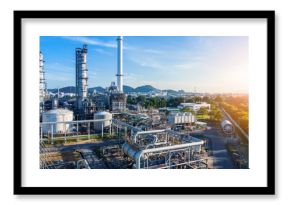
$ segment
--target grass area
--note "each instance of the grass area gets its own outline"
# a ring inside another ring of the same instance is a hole
[[[196,115],[197,120],[209,120],[210,118],[210,116],[206,114],[207,115]]]
[[[249,156],[248,157],[249,153],[249,149],[248,145],[242,144],[241,145],[240,150],[241,148],[241,152],[245,157],[247,160]]]
[[[80,142],[88,140],[98,141],[112,139],[118,139],[118,136],[114,135],[110,135],[109,133],[104,133],[103,138],[100,134],[96,135],[90,135],[90,137],[87,135],[81,135],[67,136],[65,141],[65,137],[55,137],[53,140],[53,146],[61,146],[67,144],[72,144],[78,142]],[[51,140],[47,140],[47,139],[43,142],[48,145],[52,144],[51,143]]]

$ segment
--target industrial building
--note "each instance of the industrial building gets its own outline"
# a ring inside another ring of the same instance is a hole
[[[127,98],[126,94],[124,93],[123,92],[123,38],[122,36],[118,36],[117,41],[117,75],[116,73],[117,79],[117,86],[114,85],[114,83],[112,83],[109,89],[110,90],[109,105],[111,111],[114,112],[121,112],[126,110]]]
[[[171,113],[175,113],[180,112],[180,108],[165,107],[163,108],[159,108],[159,112],[162,112],[167,113],[165,112]]]
[[[172,125],[185,124],[190,124],[196,122],[196,117],[189,112],[180,112],[178,113],[172,113],[169,115],[168,116],[168,123]]]
[[[209,110],[210,110],[211,105],[205,102],[202,102],[198,103],[182,103],[177,107],[181,109],[187,108],[191,108],[194,112],[195,110],[195,112],[200,110],[201,108],[205,108]]]
[[[116,112],[125,111],[126,109],[126,95],[123,93],[112,93],[110,96],[110,110],[114,112]]]

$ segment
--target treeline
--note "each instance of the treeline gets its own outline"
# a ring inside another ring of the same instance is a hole
[[[166,99],[161,97],[148,97],[142,96],[134,97],[130,95],[127,98],[127,103],[130,104],[136,105],[138,104],[146,108],[153,108],[172,107],[176,107],[182,103],[189,103],[206,102],[211,103],[212,99],[207,96],[203,97],[198,96],[194,96],[190,98],[178,97]]]
[[[131,104],[136,105],[138,104],[143,107],[148,108],[158,108],[167,107],[168,102],[167,101],[167,100],[163,98],[153,97],[147,98],[149,97],[141,96],[141,95],[137,97],[134,97],[130,95],[127,98],[127,104]]]
[[[214,103],[212,104],[211,105],[211,109],[209,110],[206,108],[201,108],[197,111],[196,112],[192,110],[193,109],[187,107],[181,110],[184,112],[190,112],[194,115],[199,117],[199,118],[203,120],[203,119],[215,121],[221,121],[223,117],[222,113],[221,113],[220,109],[218,109]]]
[[[208,119],[214,121],[221,121],[223,117],[223,116],[220,110],[216,105],[216,101],[220,102],[223,100],[219,96],[214,98],[212,97],[206,96],[202,97],[198,96],[194,96],[189,98],[179,97],[171,98],[167,99],[160,97],[148,97],[142,96],[134,97],[130,95],[127,98],[127,103],[135,105],[139,104],[141,106],[147,108],[145,109],[151,108],[155,108],[172,107],[176,107],[182,103],[191,103],[206,102],[210,104],[211,104],[211,109],[209,110],[205,108],[201,108],[199,111],[195,112],[191,109],[189,108],[185,108],[181,111],[186,112],[190,112],[195,115],[204,116],[200,118],[203,118]],[[209,116],[208,118],[205,116]]]
[[[240,126],[244,131],[248,133],[249,131],[249,120],[248,118],[249,116],[248,96],[240,96],[232,97],[234,96],[230,96],[228,97],[223,97],[223,99],[221,103],[222,106],[230,115]]]

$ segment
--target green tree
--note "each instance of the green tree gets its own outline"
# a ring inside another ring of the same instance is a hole
[[[205,102],[210,103],[211,103],[211,98],[210,100],[209,96],[204,96],[202,100]]]
[[[177,107],[180,103],[184,102],[184,98],[182,97],[178,97],[176,98],[170,98],[167,103],[169,107]]]
[[[200,96],[195,96],[193,100],[195,102],[201,102],[201,100],[202,100]]]
[[[186,103],[194,103],[194,99],[192,98],[190,98],[186,100]]]
[[[127,98],[127,103],[130,104],[137,104],[136,98],[131,96],[130,94]]]
[[[143,106],[145,105],[146,97],[142,95],[139,95],[136,99],[137,103],[138,103]]]
[[[164,107],[168,106],[167,105],[167,103],[166,99],[162,98],[159,100],[159,106],[158,104],[159,108]]]
[[[215,97],[215,101],[221,103],[223,101],[222,97],[218,95],[218,96]]]
[[[193,114],[193,115],[197,114],[191,109],[192,108],[186,107],[182,109],[182,112],[189,112]]]
[[[223,116],[220,110],[217,110],[217,111],[214,116],[214,120],[217,121],[221,121],[223,117]]]
[[[203,115],[207,115],[208,113],[208,109],[203,107],[202,107],[198,110],[198,114]]]

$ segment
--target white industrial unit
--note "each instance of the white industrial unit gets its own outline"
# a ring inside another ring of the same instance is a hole
[[[174,124],[183,124],[192,123],[196,121],[196,119],[194,115],[191,114],[193,113],[187,112],[181,112],[183,113],[178,113],[170,114],[168,117],[168,123],[173,125]]]
[[[194,111],[197,111],[201,109],[201,108],[205,108],[209,110],[210,110],[211,106],[211,105],[205,102],[202,102],[198,103],[181,103],[178,107],[181,109],[186,108],[190,108]]]
[[[42,113],[42,122],[63,122],[72,121],[73,119],[73,112],[69,110],[65,109],[54,109],[46,112]],[[70,124],[64,123],[58,123],[54,124],[43,124],[42,127],[42,132],[45,133],[63,133],[68,132],[71,126]]]
[[[101,119],[105,121],[98,122],[94,122],[94,129],[97,130],[102,130],[103,128],[111,126],[112,120],[112,114],[108,112],[104,112],[104,111],[102,112],[98,112],[94,114],[94,119]]]
[[[228,134],[232,134],[234,132],[234,128],[231,122],[227,120],[225,120],[221,122],[221,126],[224,133]]]

